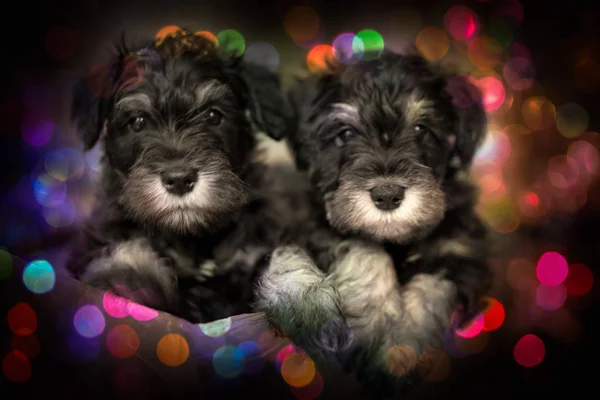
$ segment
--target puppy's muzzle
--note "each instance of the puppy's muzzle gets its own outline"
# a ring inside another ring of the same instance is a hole
[[[183,196],[193,190],[198,178],[198,174],[195,169],[183,167],[179,167],[177,168],[172,168],[161,173],[161,181],[166,190],[171,194],[178,196]]]
[[[385,184],[374,187],[370,191],[370,195],[373,202],[378,209],[386,211],[390,211],[398,208],[404,198],[405,188],[399,185],[389,184]]]

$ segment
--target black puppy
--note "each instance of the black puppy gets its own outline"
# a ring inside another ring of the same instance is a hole
[[[271,174],[257,159],[253,125],[278,141],[286,133],[289,114],[277,77],[261,68],[243,63],[238,55],[224,57],[210,40],[186,32],[132,51],[122,46],[112,63],[105,69],[81,82],[74,93],[72,114],[87,150],[91,149],[103,134],[102,173],[96,207],[71,258],[69,268],[80,280],[144,304],[195,321],[209,321],[241,312],[248,312],[258,260],[269,253],[286,226],[286,219],[299,215],[278,211],[288,203],[273,184]],[[99,96],[90,92],[90,83],[100,89]]]
[[[312,237],[308,248],[293,246],[281,247],[275,252],[261,285],[261,307],[271,319],[296,340],[316,352],[327,350],[347,354],[342,351],[354,335],[355,340],[349,361],[372,390],[401,390],[417,365],[425,365],[432,354],[428,350],[440,347],[444,331],[450,327],[450,316],[456,306],[461,305],[465,311],[473,309],[480,296],[489,289],[492,274],[486,263],[485,228],[475,214],[476,192],[469,180],[467,171],[486,130],[486,118],[479,91],[463,76],[446,76],[415,53],[402,55],[385,52],[377,58],[334,70],[325,77],[312,77],[300,82],[291,92],[290,98],[296,111],[297,127],[289,139],[299,168],[306,171],[320,200],[320,208],[314,212],[321,225]]]

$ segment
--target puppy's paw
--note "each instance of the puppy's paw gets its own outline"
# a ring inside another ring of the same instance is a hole
[[[269,322],[279,334],[289,337],[294,343],[314,357],[345,350],[353,343],[354,337],[352,330],[338,310],[337,303],[325,292],[328,288],[313,288],[304,300],[299,302],[283,302],[275,305],[259,307],[265,313]]]
[[[107,268],[89,273],[82,277],[82,281],[90,285],[99,289],[109,291],[117,295],[128,299],[140,304],[156,309],[165,310],[169,310],[174,303],[175,292],[171,281],[159,279],[153,274],[148,272],[136,270],[125,266],[112,266],[111,268]]]

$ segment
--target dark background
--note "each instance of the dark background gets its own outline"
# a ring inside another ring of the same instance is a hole
[[[2,84],[0,88],[0,192],[2,204],[0,211],[0,244],[16,255],[26,258],[37,256],[48,246],[60,244],[64,229],[49,226],[31,193],[30,175],[48,150],[61,145],[79,146],[75,134],[67,122],[68,100],[71,85],[89,68],[107,57],[111,45],[123,30],[133,37],[151,37],[163,26],[171,24],[214,32],[231,27],[243,33],[246,41],[265,40],[277,47],[281,61],[277,72],[292,70],[302,66],[307,50],[299,47],[287,36],[283,24],[284,15],[293,5],[308,4],[318,13],[326,29],[325,42],[330,43],[336,33],[389,26],[392,11],[401,6],[419,12],[422,25],[442,26],[443,14],[453,5],[462,4],[472,9],[485,23],[506,1],[380,1],[190,1],[164,0],[128,1],[88,0],[84,1],[49,1],[42,4],[19,2],[4,5],[2,31]],[[584,395],[596,396],[594,381],[598,370],[598,283],[584,297],[568,299],[558,311],[535,311],[535,295],[518,293],[506,283],[506,270],[514,258],[526,258],[534,264],[544,251],[560,251],[570,262],[583,263],[598,277],[600,257],[600,195],[597,182],[592,180],[585,201],[575,209],[552,208],[539,218],[520,218],[517,229],[497,233],[500,255],[491,261],[499,275],[493,293],[506,307],[506,322],[500,329],[489,334],[489,344],[478,354],[454,360],[451,374],[441,382],[424,386],[413,395],[417,398],[501,398],[511,396],[558,396],[560,391],[572,397]],[[536,78],[546,97],[556,104],[575,102],[587,111],[589,118],[588,132],[600,130],[599,96],[592,85],[584,90],[575,82],[574,65],[584,57],[600,60],[600,15],[598,1],[527,1],[523,0],[523,22],[511,25],[513,37],[529,49],[536,69]],[[504,169],[504,182],[512,199],[516,199],[522,188],[530,186],[552,157],[565,152],[571,140],[564,138],[552,127],[540,133],[510,137],[513,153]],[[23,141],[20,131],[21,124],[31,108],[43,109],[54,117],[56,130],[48,145],[34,148]],[[546,358],[537,367],[525,368],[516,363],[512,355],[515,342],[526,333],[535,333],[545,342]],[[65,39],[65,46],[73,48],[64,61],[49,56],[47,32],[57,25],[69,27],[76,34]],[[502,124],[522,123],[511,109],[504,115],[493,114]],[[91,183],[81,184],[77,202],[88,204]],[[566,325],[568,334],[560,334],[557,325]],[[77,218],[84,214],[82,206],[77,213]]]

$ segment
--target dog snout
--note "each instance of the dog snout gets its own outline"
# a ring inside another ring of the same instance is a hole
[[[170,169],[161,173],[161,180],[166,190],[170,193],[178,196],[182,196],[192,191],[197,181],[197,171],[193,169],[180,167],[182,168],[176,168]]]
[[[373,202],[378,209],[387,211],[395,209],[399,207],[404,197],[405,188],[401,186],[397,185],[392,185],[388,184],[386,185],[380,185],[375,187],[370,191],[370,195]]]

